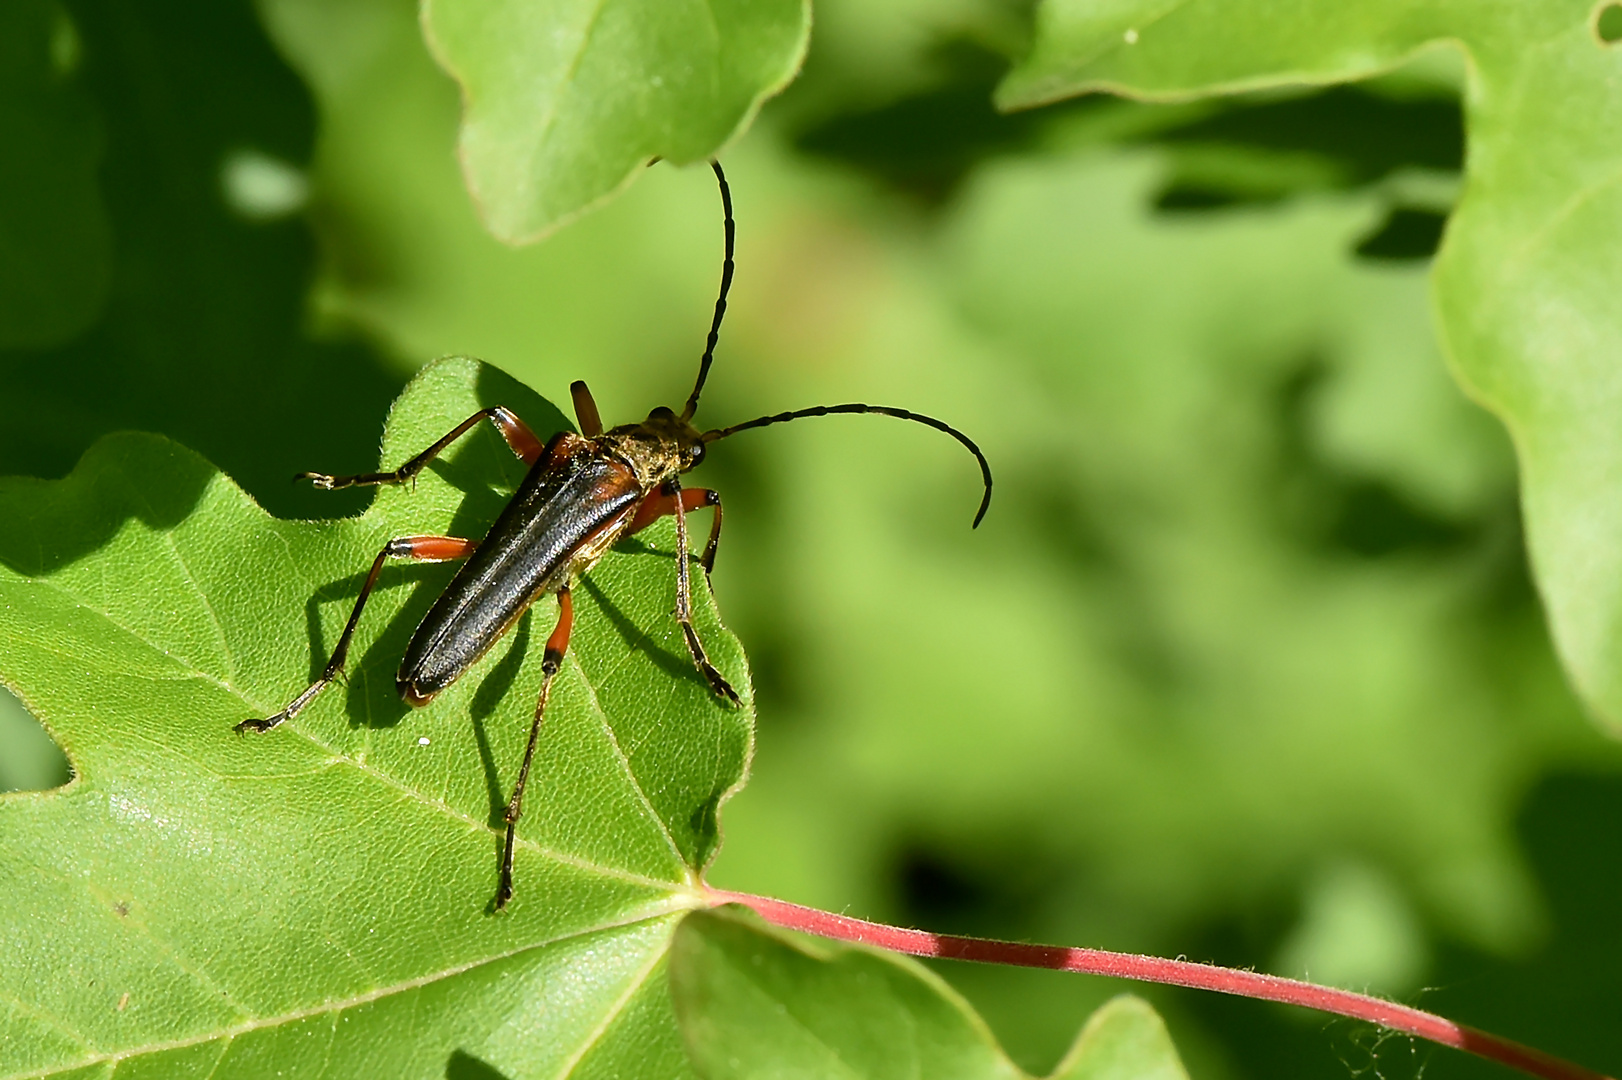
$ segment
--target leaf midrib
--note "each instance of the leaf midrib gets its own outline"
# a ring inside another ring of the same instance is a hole
[[[665,902],[627,918],[597,925],[521,946],[336,1001],[236,1024],[204,1035],[152,1043],[122,1050],[94,1054],[84,1059],[44,1069],[8,1074],[0,1080],[35,1080],[108,1062],[115,1066],[123,1060],[225,1040],[227,1045],[240,1035],[329,1014],[337,1014],[400,993],[408,992],[496,963],[593,934],[632,927],[702,906],[702,901],[695,895],[675,893]],[[637,971],[630,990],[617,1001],[601,1028],[593,1028],[581,1058],[645,979],[669,947],[668,943],[654,952],[654,960]]]

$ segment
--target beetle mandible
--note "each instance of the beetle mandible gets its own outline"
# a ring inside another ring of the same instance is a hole
[[[720,496],[711,489],[682,487],[678,477],[703,462],[707,445],[741,431],[802,418],[844,413],[875,413],[924,424],[952,436],[974,454],[982,473],[984,493],[972,525],[977,527],[989,507],[993,479],[985,456],[965,434],[939,420],[899,408],[855,403],[792,410],[702,432],[691,423],[712,362],[734,270],[735,229],[730,191],[720,163],[710,162],[720,188],[725,224],[725,250],[720,289],[694,389],[680,414],[660,405],[642,421],[604,430],[594,401],[584,381],[570,385],[579,434],[562,430],[544,444],[515,414],[500,405],[478,411],[393,472],[354,475],[298,474],[323,490],[410,482],[443,450],[482,421],[490,419],[529,471],[482,541],[443,536],[404,536],[389,541],[375,558],[323,674],[279,712],[267,718],[242,720],[234,730],[265,732],[294,717],[340,674],[359,618],[387,560],[401,558],[422,561],[467,560],[416,628],[402,659],[396,682],[401,697],[412,706],[423,706],[475,664],[535,601],[548,594],[558,595],[558,620],[545,646],[542,683],[524,755],[504,816],[506,827],[495,906],[498,911],[511,899],[515,830],[551,687],[568,647],[573,621],[571,586],[619,540],[670,514],[676,519],[676,618],[695,666],[716,695],[736,705],[739,696],[710,661],[692,622],[690,555],[686,514],[705,506],[715,510],[701,562],[707,580],[714,563],[722,520]]]

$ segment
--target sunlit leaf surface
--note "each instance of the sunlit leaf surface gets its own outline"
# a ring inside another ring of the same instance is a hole
[[[239,737],[231,725],[278,708],[323,664],[372,557],[390,536],[429,533],[480,535],[523,470],[495,434],[482,428],[408,489],[384,490],[364,517],[321,524],[273,520],[203,460],[163,438],[130,434],[101,441],[66,481],[5,480],[0,497],[0,676],[66,748],[78,775],[67,789],[0,797],[0,1074],[109,1076],[442,1075],[457,1054],[517,1077],[615,1075],[633,1060],[640,1076],[685,1076],[663,973],[671,933],[716,842],[716,806],[740,783],[750,747],[750,710],[721,708],[693,670],[674,622],[670,529],[655,529],[610,554],[577,590],[577,633],[547,716],[520,835],[515,902],[493,915],[501,807],[517,767],[539,683],[539,652],[556,606],[547,599],[463,680],[420,712],[395,697],[393,673],[407,636],[453,568],[443,565],[388,569],[362,623],[349,680],[275,732]],[[544,433],[559,426],[557,412],[507,379],[470,361],[444,361],[420,375],[391,413],[381,459],[397,464],[483,404],[507,403]],[[749,699],[742,655],[701,589],[700,628],[713,656]]]

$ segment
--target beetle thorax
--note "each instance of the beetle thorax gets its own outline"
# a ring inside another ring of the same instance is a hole
[[[694,467],[704,457],[704,445],[699,430],[666,407],[658,407],[642,422],[618,426],[597,437],[595,442],[631,467],[643,489],[650,491],[667,480]]]

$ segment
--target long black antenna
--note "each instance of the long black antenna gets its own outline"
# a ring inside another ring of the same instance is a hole
[[[686,422],[693,417],[712,362],[720,327],[725,313],[727,296],[734,273],[735,226],[730,192],[722,166],[713,158],[710,163],[719,184],[724,213],[725,231],[725,250],[720,289],[707,342],[694,388],[681,414],[681,419]]]
[[[983,475],[984,495],[971,527],[977,528],[989,508],[992,492],[992,477],[988,462],[976,444],[960,431],[937,419],[903,409],[858,403],[828,406],[818,406],[766,416],[724,428],[705,432],[701,439],[706,443],[719,440],[741,431],[804,418],[840,414],[872,413],[920,423],[952,436],[972,453],[978,462]]]

